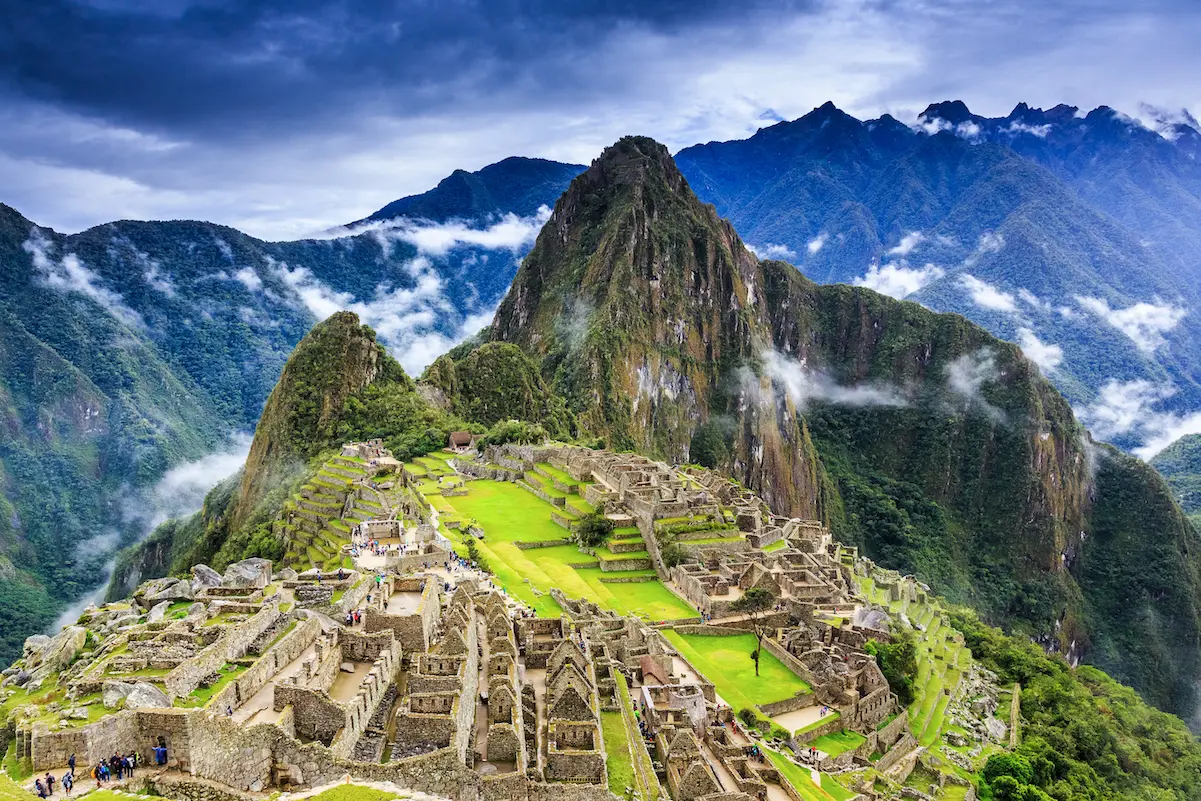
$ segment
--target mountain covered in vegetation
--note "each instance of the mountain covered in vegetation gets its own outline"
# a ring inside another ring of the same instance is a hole
[[[114,222],[65,237],[0,204],[0,387],[5,435],[0,438],[0,660],[15,657],[25,636],[48,628],[61,608],[103,583],[114,549],[143,535],[156,514],[154,487],[168,469],[222,448],[230,432],[253,429],[291,351],[314,323],[341,308],[352,308],[374,325],[383,341],[418,368],[486,322],[539,225],[537,198],[557,196],[554,175],[577,170],[518,159],[477,174],[457,173],[435,190],[412,199],[406,210],[374,214],[372,220],[311,240],[269,243],[223,226],[194,221]]]
[[[1135,686],[1162,708],[1189,712],[1201,648],[1198,611],[1201,592],[1196,534],[1153,469],[1113,449],[1094,445],[1065,400],[1020,351],[957,315],[938,314],[863,288],[815,284],[785,262],[761,261],[744,246],[732,227],[696,198],[664,147],[648,139],[626,138],[606,151],[562,196],[498,311],[489,335],[496,341],[515,343],[541,363],[544,379],[564,398],[582,428],[614,448],[630,448],[672,461],[702,461],[727,472],[764,496],[778,513],[816,518],[884,564],[917,574],[950,599],[976,607],[988,619],[1028,633],[1076,658],[1081,654]]]

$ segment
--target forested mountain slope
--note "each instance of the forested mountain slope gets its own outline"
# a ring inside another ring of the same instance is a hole
[[[561,198],[496,314],[491,337],[518,345],[541,361],[544,378],[565,397],[581,426],[615,448],[631,448],[673,461],[695,460],[718,466],[764,495],[779,513],[818,517],[885,564],[920,575],[943,594],[981,609],[987,618],[1025,631],[1074,656],[1084,654],[1168,709],[1190,712],[1199,653],[1197,536],[1154,471],[1115,450],[1094,446],[1065,401],[1021,352],[957,315],[943,315],[860,288],[816,285],[787,264],[756,259],[729,225],[696,198],[664,147],[649,139],[627,138],[605,151]]]

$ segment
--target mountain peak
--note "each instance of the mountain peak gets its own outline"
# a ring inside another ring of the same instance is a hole
[[[642,184],[653,178],[661,177],[674,187],[685,182],[666,146],[649,137],[641,136],[626,136],[604,150],[592,164],[588,173],[606,186],[617,186]]]
[[[954,125],[971,120],[974,116],[964,102],[960,100],[953,100],[931,104],[922,112],[919,118],[932,119],[942,119]]]

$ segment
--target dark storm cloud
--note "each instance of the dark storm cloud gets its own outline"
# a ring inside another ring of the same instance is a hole
[[[566,3],[549,0],[436,0],[429,2],[384,2],[380,0],[270,0],[258,2],[72,2],[68,0],[38,0],[11,10],[0,33],[0,85],[13,95],[36,99],[128,126],[153,130],[198,130],[233,137],[339,115],[369,106],[374,114],[426,114],[458,103],[543,102],[560,93],[576,91],[597,72],[589,57],[604,39],[630,27],[671,38],[692,27],[764,13],[793,14],[801,4],[772,0],[737,4],[715,0],[642,2],[627,0]]]
[[[266,236],[291,237],[362,217],[394,198],[426,189],[455,168],[475,169],[514,153],[585,163],[623,133],[648,133],[676,148],[700,141],[744,137],[777,119],[792,119],[829,100],[860,118],[887,112],[908,120],[930,102],[958,97],[983,114],[1006,114],[1019,100],[1046,107],[1063,101],[1087,108],[1104,103],[1137,114],[1142,100],[1165,109],[1201,108],[1199,3],[1180,0],[1046,2],[1042,0],[741,0],[557,0],[264,0],[0,0],[0,198],[42,223],[71,230],[117,217],[210,218]]]

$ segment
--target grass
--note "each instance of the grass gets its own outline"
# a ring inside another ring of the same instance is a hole
[[[613,712],[601,712],[601,722],[604,742],[607,759],[606,763],[609,791],[619,797],[624,797],[626,788],[635,786],[635,777],[628,735],[621,711]]]
[[[765,552],[771,552],[785,548],[787,543],[785,539],[780,539],[760,549]]]
[[[866,737],[856,732],[843,730],[837,733],[821,736],[809,744],[826,753],[832,758],[846,752],[855,750],[866,741]],[[821,722],[828,722],[828,718],[824,718]]]
[[[554,507],[513,483],[480,480],[468,482],[468,495],[445,498],[435,495],[427,496],[427,500],[438,509],[464,521],[474,520],[486,536],[477,544],[498,582],[511,594],[544,616],[558,616],[563,612],[548,592],[557,587],[569,598],[584,598],[608,609],[654,621],[694,618],[697,611],[657,580],[633,583],[602,583],[601,578],[653,577],[653,572],[641,571],[601,572],[598,557],[579,552],[573,544],[527,549],[517,548],[516,542],[536,543],[562,540],[570,536],[566,530],[550,521]],[[461,553],[461,534],[449,531],[448,536]],[[612,558],[647,558],[645,553],[612,555]]]
[[[218,672],[221,674],[219,679],[208,687],[199,687],[188,696],[184,698],[176,699],[175,707],[193,708],[206,706],[213,697],[227,685],[248,669],[247,666],[227,664]]]
[[[308,801],[391,801],[408,794],[352,784],[340,784],[305,800]]]
[[[12,779],[6,775],[0,775],[0,801],[36,801],[37,796],[23,789]]]
[[[768,747],[760,745],[763,750],[784,779],[792,786],[803,801],[846,801],[855,795],[833,782],[836,787],[843,790],[845,795],[837,794],[834,788],[827,789],[824,775],[821,787],[814,783],[808,770],[796,764],[782,754]]]
[[[775,656],[764,649],[760,658],[760,676],[755,676],[755,667],[750,655],[757,643],[754,634],[715,636],[680,634],[673,630],[666,630],[665,634],[671,642],[706,678],[714,683],[717,693],[736,710],[779,701],[810,689],[809,685],[793,673]]]
[[[617,697],[627,734],[627,739],[635,764],[634,773],[643,801],[657,801],[661,789],[657,779],[651,759],[646,747],[639,738],[638,729],[632,706],[627,682],[623,674],[615,671],[614,675]]]

